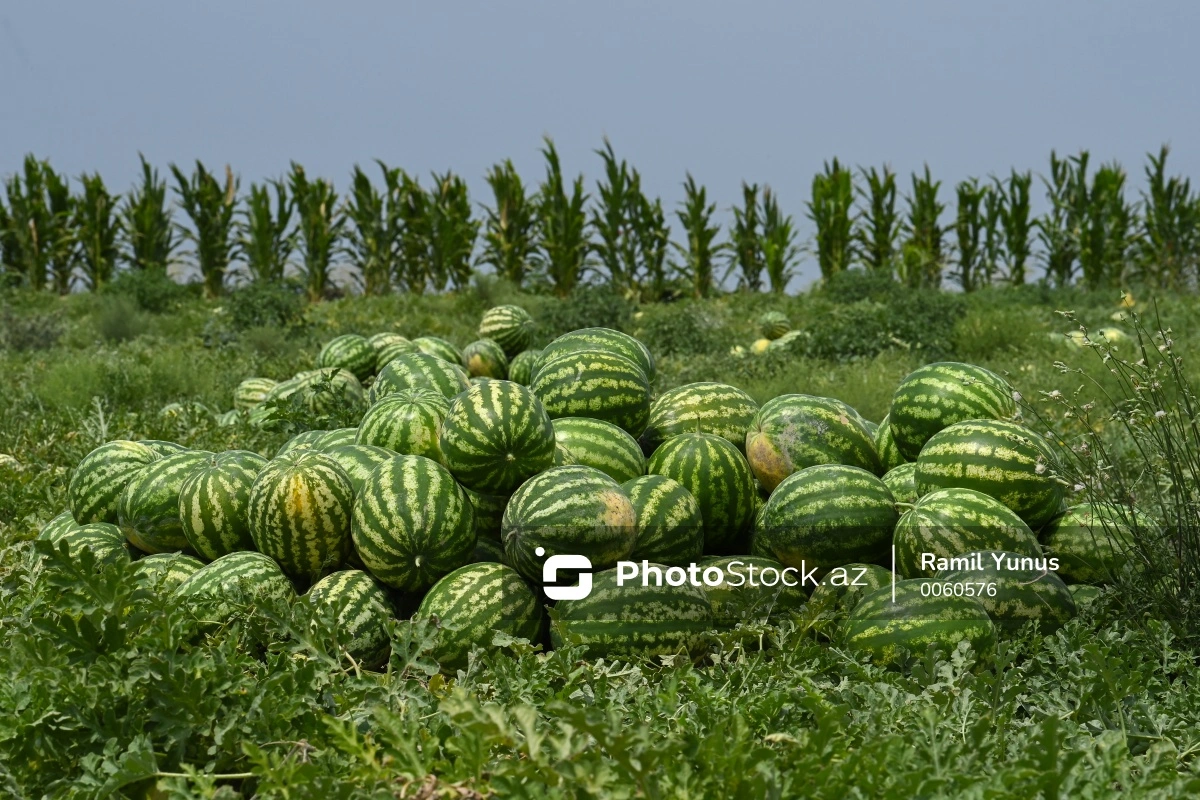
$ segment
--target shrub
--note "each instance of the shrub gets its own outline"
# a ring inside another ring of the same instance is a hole
[[[242,331],[252,328],[267,326],[290,327],[303,323],[306,305],[302,287],[290,282],[278,283],[257,282],[239,288],[228,296],[225,305],[230,325],[237,330]]]
[[[544,338],[551,339],[568,331],[588,327],[606,327],[626,331],[632,321],[635,306],[607,285],[582,284],[576,287],[563,301],[550,304],[542,312],[539,322]]]
[[[94,319],[95,330],[102,340],[109,343],[118,343],[128,341],[145,333],[148,326],[144,312],[140,310],[134,300],[127,296],[118,295],[102,298],[98,304]]]
[[[63,328],[56,315],[44,313],[22,316],[15,315],[7,305],[0,309],[0,346],[16,351],[46,350],[54,347],[59,341],[63,333]]]
[[[713,313],[711,305],[707,306],[688,301],[678,303],[651,307],[639,320],[634,335],[643,341],[656,357],[679,355],[697,355],[726,352],[733,343],[725,322]]]
[[[182,284],[174,280],[164,272],[157,270],[127,270],[118,274],[115,279],[104,287],[104,293],[130,298],[137,307],[150,313],[161,314],[169,311],[188,298],[196,296],[200,290],[199,285]]]

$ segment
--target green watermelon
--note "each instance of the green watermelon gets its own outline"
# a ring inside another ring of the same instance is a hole
[[[778,311],[768,311],[761,316],[759,320],[760,332],[765,339],[772,340],[777,340],[789,332],[791,328],[790,323],[786,315]]]
[[[636,543],[636,515],[631,501],[618,483],[599,470],[584,466],[564,466],[552,468],[524,483],[510,499],[502,518],[502,537],[506,561],[528,580],[541,582],[544,558],[562,553],[588,556],[594,569],[605,569],[630,556]]]
[[[414,343],[399,333],[388,331],[374,334],[367,339],[375,354],[375,373],[379,371],[391,360],[399,355],[412,352],[420,352]]]
[[[736,552],[742,547],[753,520],[756,490],[752,474],[744,456],[732,443],[722,437],[705,433],[687,433],[673,437],[656,449],[647,464],[647,472],[673,479],[690,492],[699,503],[704,526],[705,552],[714,555]]]
[[[1132,513],[1116,506],[1098,506],[1087,502],[1071,507],[1054,517],[1041,532],[1041,538],[1049,555],[1057,558],[1060,564],[1058,571],[1067,582],[1104,586],[1113,582],[1114,578],[1136,559],[1137,541],[1147,542],[1161,539],[1161,528],[1140,511]]]
[[[288,575],[311,582],[340,567],[350,550],[350,518],[354,499],[352,483],[336,460],[325,454],[312,451],[294,451],[275,458],[263,467],[251,488],[248,503],[251,536],[257,550],[276,560]]]
[[[267,460],[252,452],[234,450],[212,455],[200,461],[180,485],[177,508],[184,535],[190,547],[208,561],[234,551],[255,549],[250,533],[248,511],[250,489]]]
[[[176,592],[177,596],[186,599],[192,607],[208,621],[219,625],[228,622],[247,606],[261,599],[274,598],[291,601],[295,595],[295,590],[276,562],[264,554],[251,551],[238,551],[221,557],[198,570],[180,584]]]
[[[509,495],[496,495],[484,494],[462,487],[474,511],[476,533],[479,540],[487,539],[499,543],[501,539],[502,521],[503,514],[509,500]]]
[[[315,609],[328,609],[335,620],[338,632],[344,643],[344,652],[359,666],[368,669],[377,669],[387,662],[390,651],[390,641],[386,627],[387,621],[394,618],[386,592],[365,572],[358,570],[343,570],[331,574],[314,583],[305,596],[305,600]]]
[[[468,388],[468,375],[461,366],[425,353],[418,353],[399,356],[382,367],[369,392],[370,404],[377,403],[383,396],[411,389],[434,390],[450,400]]]
[[[745,450],[748,461],[756,477],[769,492],[788,476],[802,469],[823,464],[842,464],[863,469],[874,474],[882,474],[882,468],[871,436],[856,413],[843,403],[832,399],[799,394],[777,396],[769,401],[755,414],[745,439]]]
[[[568,332],[555,339],[543,350],[541,359],[534,371],[534,379],[543,366],[551,360],[563,354],[590,351],[600,351],[622,356],[640,367],[647,380],[652,384],[656,377],[655,361],[643,343],[625,333],[606,328],[587,328]]]
[[[303,389],[311,378],[311,373],[302,373],[279,382],[269,390],[263,399],[263,404],[277,402],[282,403],[288,401]]]
[[[621,484],[645,473],[645,459],[636,440],[622,429],[608,422],[584,417],[567,417],[554,420],[553,425],[557,447],[564,457],[564,465],[575,464],[597,468]]]
[[[738,555],[703,559],[699,564],[704,591],[711,605],[714,623],[722,627],[731,627],[741,623],[764,622],[773,617],[777,618],[801,610],[809,594],[797,570],[788,568],[774,559],[755,556]]]
[[[179,515],[179,496],[184,481],[215,454],[204,451],[185,451],[160,459],[147,466],[130,480],[121,495],[118,506],[118,519],[122,531],[131,544],[146,553],[160,553],[186,549],[189,545]]]
[[[135,568],[146,580],[153,589],[160,591],[173,592],[192,575],[204,567],[204,563],[195,557],[181,552],[148,555],[134,562]]]
[[[300,391],[305,403],[305,407],[312,415],[323,415],[346,409],[358,411],[366,407],[366,395],[360,382],[353,373],[343,369],[336,370],[324,369],[306,380]]]
[[[570,417],[587,417],[611,422],[637,437],[644,431],[649,415],[651,388],[646,375],[638,365],[624,356],[604,351],[584,351],[563,353],[555,357],[548,357],[546,349],[530,388],[541,401],[551,418]]]
[[[446,340],[432,336],[425,336],[414,339],[413,343],[421,353],[438,358],[456,366],[465,367],[465,359],[462,352],[455,346]]]
[[[510,358],[529,347],[532,340],[534,325],[533,319],[523,308],[513,305],[502,305],[491,308],[483,314],[478,330],[479,339],[491,339],[501,346],[506,356]]]
[[[355,334],[344,334],[329,340],[322,348],[318,355],[317,362],[319,367],[326,368],[344,369],[350,372],[360,381],[365,380],[375,372],[376,362],[376,351],[365,337]]]
[[[506,379],[508,371],[508,362],[503,349],[497,342],[485,338],[468,344],[463,350],[463,356],[466,362],[468,374],[472,377],[477,377],[499,379]]]
[[[808,609],[811,614],[826,612],[837,616],[843,616],[853,609],[866,594],[884,587],[890,587],[894,575],[890,570],[877,564],[853,563],[837,567],[827,572],[812,591],[808,604]]]
[[[1001,550],[1028,556],[1040,556],[1041,552],[1036,537],[1027,525],[1011,510],[990,496],[970,489],[945,489],[924,496],[902,515],[896,526],[894,540],[897,572],[907,578],[932,577],[940,568],[935,559],[953,557],[980,550]],[[922,557],[934,561],[923,565]]]
[[[665,576],[660,586],[650,574],[644,586],[640,579],[627,580],[621,586],[616,569],[594,573],[591,593],[580,600],[560,600],[551,612],[551,641],[555,649],[567,644],[584,644],[590,657],[610,659],[651,658],[660,655],[686,653],[693,658],[701,656],[709,644],[708,631],[714,626],[711,605],[703,589],[687,583],[673,587],[667,583],[667,571],[683,568],[658,565],[645,565],[656,567]]]
[[[312,449],[319,452],[326,452],[334,448],[355,443],[358,430],[357,428],[341,428],[327,431],[324,435],[314,440]]]
[[[316,445],[330,432],[322,429],[316,429],[301,432],[293,436],[276,451],[275,458],[287,453],[297,451],[310,451],[317,450]]]
[[[481,537],[476,538],[475,547],[469,560],[468,564],[485,563],[504,563],[503,545],[497,540]]]
[[[1001,551],[982,551],[965,554],[954,567],[936,572],[935,580],[980,601],[997,627],[1002,630],[1015,630],[1030,621],[1036,621],[1043,634],[1051,634],[1076,614],[1076,607],[1069,589],[1056,574],[1048,569],[1048,558]]]
[[[381,447],[358,444],[349,444],[326,450],[325,454],[334,459],[344,471],[349,479],[355,496],[359,494],[368,476],[379,464],[396,456],[397,452]]]
[[[641,445],[647,453],[652,453],[661,443],[678,434],[690,432],[702,432],[717,435],[727,439],[741,450],[745,445],[747,432],[759,408],[758,404],[745,392],[735,387],[715,382],[699,382],[685,385],[667,391],[655,399],[651,405],[647,424],[641,436]]]
[[[91,451],[80,461],[72,475],[67,489],[67,502],[73,518],[80,525],[95,522],[118,523],[118,502],[127,484],[147,465],[159,459],[159,455],[146,445],[126,440],[115,440],[102,445]]]
[[[1012,387],[1001,377],[981,367],[957,362],[935,362],[919,368],[904,378],[894,394],[888,416],[889,428],[896,445],[905,460],[915,460],[928,440],[935,434],[953,424],[970,420],[1008,420],[1014,417],[1016,408]]]
[[[809,337],[808,331],[800,330],[791,330],[774,340],[770,340],[766,351],[773,353],[779,353],[786,352],[790,350],[799,350],[799,343],[806,341]]]
[[[906,462],[890,470],[884,474],[882,480],[889,489],[897,503],[910,505],[916,503],[918,498],[916,483],[916,464],[912,462]]]
[[[389,449],[399,454],[424,456],[440,463],[442,458],[438,443],[441,424],[449,410],[450,401],[439,392],[428,389],[408,389],[381,397],[365,414],[357,431],[355,443]]]
[[[903,464],[912,462],[907,461],[900,451],[892,434],[890,425],[889,416],[885,415],[882,421],[878,424],[873,432],[873,440],[876,452],[882,468],[887,471],[893,470]]]
[[[436,462],[420,456],[400,455],[382,463],[369,475],[353,506],[353,539],[355,550],[367,569],[387,586],[410,592],[424,591],[449,572],[467,563],[473,550],[476,536],[473,509],[463,491],[444,467]]]
[[[119,527],[110,523],[90,523],[61,533],[53,542],[56,551],[64,542],[72,559],[78,558],[80,552],[85,549],[90,550],[95,558],[97,566],[107,565],[120,561],[129,562],[130,554],[125,537]]]
[[[930,579],[899,580],[893,585],[875,590],[863,597],[850,613],[844,631],[844,644],[849,649],[869,653],[877,663],[892,664],[902,662],[904,649],[919,659],[930,645],[937,645],[947,651],[955,649],[960,641],[968,640],[977,654],[988,655],[995,644],[996,632],[985,608],[977,598],[962,596],[945,596],[937,594],[938,582]]]
[[[233,401],[234,409],[247,411],[260,405],[277,385],[276,381],[265,378],[248,378],[240,383],[234,390]]]
[[[1000,500],[1033,528],[1039,528],[1058,512],[1064,496],[1062,484],[1056,474],[1058,467],[1053,453],[1043,437],[1013,422],[981,420],[955,423],[934,434],[925,445],[917,459],[916,480],[918,494],[923,495],[945,488],[964,488],[977,490]]]
[[[516,354],[509,363],[508,372],[508,379],[525,386],[529,386],[532,381],[532,373],[543,352],[539,349],[529,349]]]
[[[803,570],[827,570],[852,562],[879,562],[887,558],[892,535],[898,516],[891,493],[879,478],[861,468],[837,464],[826,464],[803,469],[784,479],[770,496],[760,520],[761,527],[755,532],[756,541],[782,563]]]
[[[141,440],[137,443],[147,446],[161,458],[178,453],[187,451],[189,448],[174,442],[159,440]]]
[[[474,563],[459,568],[440,579],[426,594],[417,611],[417,618],[433,620],[439,627],[438,642],[433,654],[446,673],[466,668],[471,647],[477,646],[488,652],[495,651],[492,642],[495,631],[536,643],[540,638],[545,616],[542,606],[535,594],[515,570],[500,563]]]
[[[65,510],[47,522],[39,531],[37,539],[55,543],[64,535],[81,527],[74,519],[69,510]]]
[[[470,489],[487,494],[509,494],[528,479],[553,464],[555,443],[553,426],[541,402],[529,389],[508,381],[493,380],[473,385],[454,399],[442,425],[439,444],[446,465],[457,480]]]
[[[1077,609],[1081,609],[1085,606],[1094,602],[1101,596],[1102,590],[1100,587],[1086,584],[1073,584],[1068,587],[1074,601]]]
[[[645,560],[671,565],[691,563],[702,555],[704,547],[704,528],[700,505],[690,491],[675,480],[659,475],[644,475],[625,482],[622,486],[633,506],[637,522],[637,533],[635,547],[628,559],[635,561]]]

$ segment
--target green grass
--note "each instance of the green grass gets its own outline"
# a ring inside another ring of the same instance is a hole
[[[192,614],[169,598],[152,597],[121,567],[93,576],[35,552],[31,541],[40,524],[61,511],[71,467],[93,446],[116,437],[168,439],[211,450],[244,448],[270,454],[286,436],[241,426],[220,428],[198,403],[223,412],[238,381],[253,374],[279,379],[312,365],[321,343],[337,333],[389,330],[472,342],[481,311],[497,302],[518,302],[541,321],[540,344],[566,328],[615,323],[642,337],[659,358],[659,390],[699,379],[739,384],[760,400],[788,391],[836,396],[878,421],[899,378],[931,356],[966,359],[1006,374],[1026,398],[1067,386],[1054,361],[1083,365],[1091,354],[1048,336],[1072,327],[1054,311],[1071,308],[1091,327],[1110,324],[1118,298],[1027,288],[962,297],[945,329],[880,346],[865,335],[855,352],[734,355],[759,337],[755,320],[768,308],[785,312],[795,328],[817,332],[855,307],[901,329],[945,300],[884,297],[862,287],[784,297],[737,295],[639,307],[590,289],[559,300],[485,281],[454,295],[351,298],[308,306],[292,328],[232,325],[226,300],[181,299],[165,313],[139,310],[131,335],[115,337],[111,296],[2,296],[7,329],[0,340],[0,455],[0,509],[0,795],[19,797],[352,797],[512,795],[542,797],[973,797],[1188,796],[1200,792],[1198,662],[1162,625],[1134,626],[1106,599],[1050,638],[1023,632],[982,665],[967,651],[928,657],[905,673],[872,667],[785,622],[780,627],[732,636],[702,664],[596,663],[569,649],[531,656],[521,642],[448,682],[429,659],[429,631],[398,622],[388,672],[360,674],[340,663],[331,622],[276,607],[206,638]],[[1163,319],[1179,333],[1195,329],[1200,313],[1191,303],[1163,298]],[[1196,341],[1181,334],[1175,347],[1187,357]],[[186,408],[163,415],[169,402]]]

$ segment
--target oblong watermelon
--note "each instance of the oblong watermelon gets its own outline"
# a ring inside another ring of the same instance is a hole
[[[608,351],[590,351],[567,352],[549,359],[545,353],[529,388],[541,401],[550,417],[587,417],[611,422],[637,437],[643,432],[649,415],[651,390],[649,381],[641,367],[626,357]]]
[[[998,628],[1004,630],[1014,630],[1031,621],[1036,622],[1042,634],[1052,633],[1077,614],[1075,603],[1065,583],[1048,566],[1048,558],[1001,551],[981,551],[966,554],[955,567],[938,571],[934,579],[944,585],[961,586],[963,592],[978,598]]]
[[[903,379],[894,393],[888,416],[890,432],[902,456],[909,461],[915,460],[928,440],[936,433],[953,424],[970,420],[1010,420],[1016,412],[1013,390],[1006,380],[984,368],[959,362],[935,362],[918,368]]]
[[[625,431],[611,423],[584,417],[566,417],[552,420],[557,447],[563,461],[562,465],[574,464],[592,467],[605,473],[621,484],[645,473],[645,459],[636,440]]]
[[[266,459],[250,451],[235,450],[212,455],[200,461],[180,485],[177,509],[184,536],[191,548],[208,561],[238,550],[250,550],[254,548],[249,522],[249,500],[250,490],[259,473],[267,463]]]
[[[877,663],[892,664],[901,662],[906,649],[914,658],[922,658],[930,644],[950,652],[963,640],[969,641],[978,655],[989,655],[995,643],[996,631],[986,609],[977,598],[939,595],[934,588],[938,583],[930,579],[897,580],[894,587],[888,586],[875,590],[863,597],[850,613],[844,629],[844,645],[849,649],[869,653]]]
[[[161,553],[185,549],[189,546],[179,514],[179,496],[184,481],[215,454],[204,451],[184,451],[158,460],[142,469],[126,486],[119,499],[118,516],[121,529],[131,545],[146,553]]]
[[[479,339],[491,339],[499,345],[509,359],[529,347],[533,337],[534,321],[526,310],[517,305],[500,305],[487,310],[483,315],[477,331]]]
[[[267,397],[271,391],[277,385],[276,381],[266,378],[249,378],[242,381],[234,390],[233,401],[234,409],[248,411],[260,405]]]
[[[469,376],[498,379],[506,379],[508,374],[508,362],[503,348],[496,342],[489,339],[481,339],[466,345],[463,349],[463,354]]]
[[[318,367],[345,369],[361,381],[365,380],[374,373],[376,364],[376,351],[365,337],[355,334],[344,334],[329,340],[322,348],[317,357]]]
[[[39,531],[38,539],[54,543],[65,534],[81,527],[74,519],[69,509],[65,510],[44,524]]]
[[[372,405],[386,395],[410,389],[424,389],[438,392],[450,400],[469,386],[468,375],[461,365],[424,353],[416,353],[399,356],[382,367],[369,392],[369,400]]]
[[[670,565],[691,563],[702,555],[704,547],[704,526],[700,505],[690,491],[675,480],[661,475],[644,475],[625,482],[622,486],[633,506],[637,521],[637,534],[634,549],[629,558],[634,561],[644,560]]]
[[[534,378],[542,365],[562,354],[589,351],[606,352],[622,356],[632,361],[640,367],[648,380],[652,383],[657,376],[654,360],[648,349],[642,342],[622,332],[607,328],[587,328],[568,332],[558,337],[543,349],[542,357],[535,371]]]
[[[743,390],[725,384],[713,382],[696,382],[668,390],[656,398],[651,405],[648,421],[641,437],[642,448],[650,454],[664,441],[678,434],[689,432],[711,433],[727,439],[741,450],[745,447],[746,434],[759,408],[758,403]]]
[[[336,461],[346,474],[350,481],[354,494],[357,496],[370,473],[381,463],[396,456],[397,452],[381,447],[358,444],[349,444],[329,449],[324,453]]]
[[[116,440],[101,445],[90,452],[81,460],[72,474],[67,491],[68,506],[74,520],[80,525],[96,522],[118,523],[118,502],[126,486],[144,467],[160,458],[156,452],[144,444],[126,440]]]
[[[386,663],[390,652],[390,642],[386,627],[387,622],[394,617],[386,592],[368,573],[354,569],[335,572],[314,583],[305,596],[305,601],[316,609],[327,609],[334,618],[339,634],[344,637],[344,651],[361,667],[374,670]]]
[[[441,425],[450,407],[450,401],[440,392],[429,389],[408,389],[386,395],[373,404],[364,416],[357,431],[355,443],[388,449],[399,454],[424,456],[440,463],[442,458],[438,442]]]

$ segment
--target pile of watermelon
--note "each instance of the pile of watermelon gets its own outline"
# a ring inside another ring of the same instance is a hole
[[[100,564],[132,558],[155,587],[189,599],[208,621],[229,622],[264,596],[297,600],[332,615],[344,637],[346,657],[369,669],[387,663],[390,624],[403,608],[439,628],[437,657],[445,670],[464,668],[474,648],[490,653],[497,632],[552,648],[577,643],[595,658],[707,653],[715,631],[807,614],[831,617],[837,642],[885,663],[965,640],[984,653],[1001,633],[1033,621],[1048,632],[1076,614],[1075,594],[1091,594],[1120,569],[1125,545],[1105,509],[1066,505],[1051,442],[1020,423],[1013,390],[1001,377],[976,366],[947,362],[924,365],[900,382],[885,420],[874,424],[842,401],[795,392],[760,403],[737,387],[707,381],[655,392],[655,359],[643,343],[622,332],[600,328],[572,331],[533,350],[534,321],[518,306],[501,306],[485,312],[476,341],[460,349],[436,337],[339,335],[320,350],[318,370],[277,383],[254,377],[238,386],[234,413],[251,416],[270,399],[304,392],[318,374],[334,381],[344,402],[362,411],[358,427],[300,432],[269,457],[247,451],[205,452],[162,441],[111,441],[90,452],[72,473],[65,510],[40,535],[73,555],[88,549]],[[543,580],[552,556],[583,556],[591,566],[587,596],[553,600]],[[630,564],[668,579],[622,580]],[[768,335],[786,335],[786,318],[763,320]]]

